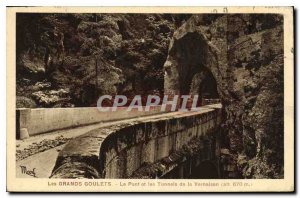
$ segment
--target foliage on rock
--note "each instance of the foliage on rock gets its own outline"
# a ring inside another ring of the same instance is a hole
[[[68,96],[70,105],[81,106],[95,106],[98,95],[107,94],[142,94],[155,91],[163,92],[163,65],[167,55],[169,41],[175,29],[190,16],[189,15],[129,14],[43,14],[39,13],[35,14],[19,13],[17,19],[17,96],[23,96],[37,101],[37,107],[65,106],[60,104],[60,97],[49,96],[35,87],[35,83],[41,83],[45,81],[51,83],[50,90],[58,90],[62,89],[69,90]],[[25,108],[27,103],[24,103]]]

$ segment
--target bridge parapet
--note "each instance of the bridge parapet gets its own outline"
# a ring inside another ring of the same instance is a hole
[[[214,132],[221,122],[221,105],[209,105],[201,108],[199,111],[189,112],[178,112],[168,113],[164,115],[159,115],[148,118],[142,121],[130,123],[120,126],[115,126],[112,128],[104,128],[91,131],[70,141],[59,154],[57,161],[52,173],[52,178],[126,178],[130,177],[140,168],[146,164],[154,163],[168,156],[183,147],[183,145],[188,144],[194,137],[204,137],[209,135]]]
[[[35,109],[21,108],[16,110],[17,118],[17,128],[16,133],[17,139],[23,139],[33,135],[47,133],[52,131],[81,126],[93,124],[101,122],[112,121],[118,120],[158,114],[162,113],[160,110],[161,107],[157,105],[158,106],[151,106],[151,111],[127,111],[127,107],[118,107],[118,110],[114,112],[110,111],[106,112],[100,112],[97,107],[71,108],[39,108]]]

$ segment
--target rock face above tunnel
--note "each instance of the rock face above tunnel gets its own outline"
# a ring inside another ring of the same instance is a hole
[[[223,124],[223,147],[230,149],[230,160],[234,160],[235,172],[246,178],[283,178],[283,65],[284,61],[283,52],[283,19],[282,15],[266,14],[260,14],[242,15],[211,15],[207,17],[203,15],[195,15],[176,31],[170,44],[168,57],[164,66],[165,70],[165,93],[178,94],[198,94],[203,95],[202,91],[205,84],[203,74],[212,76],[215,81],[218,94],[224,106],[225,120]]]

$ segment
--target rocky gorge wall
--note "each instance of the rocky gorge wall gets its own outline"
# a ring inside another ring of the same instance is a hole
[[[224,106],[225,120],[223,124],[223,160],[232,163],[234,174],[225,176],[234,178],[238,177],[249,178],[283,178],[283,67],[284,63],[283,50],[283,17],[275,14],[237,14],[235,15],[216,15],[208,24],[203,15],[194,15],[174,33],[169,49],[169,54],[164,66],[165,70],[165,92],[175,94],[193,94],[201,92],[204,81],[204,76],[211,75],[215,81],[217,92]]]
[[[113,111],[111,106],[107,112],[102,112],[96,107],[67,108],[38,108],[34,109],[24,108],[17,109],[16,113],[17,115],[17,129],[16,133],[17,139],[22,139],[39,134],[47,133],[68,128],[72,128],[104,122],[114,121],[119,120],[125,119],[136,118],[142,116],[148,116],[162,113],[161,110],[161,106],[152,106],[150,111],[138,111],[134,108],[132,111],[128,111],[126,107],[118,107],[117,111]],[[168,112],[169,108],[168,106],[167,110]]]

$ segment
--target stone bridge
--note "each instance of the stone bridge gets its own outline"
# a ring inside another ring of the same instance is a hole
[[[221,104],[203,106],[196,111],[184,112],[172,112],[151,116],[147,116],[142,120],[130,123],[107,128],[95,129],[70,141],[59,154],[54,168],[52,173],[51,178],[174,178],[215,178],[219,177],[218,160],[219,151],[218,142],[218,134],[221,121]],[[207,171],[214,172],[210,175],[206,175]]]
[[[220,177],[219,168],[219,127],[222,119],[221,104],[209,104],[220,100],[208,100],[207,105],[185,112],[160,112],[160,106],[153,106],[149,112],[143,112],[137,111],[129,112],[120,107],[117,112],[100,112],[95,108],[67,108],[45,109],[17,109],[17,137],[22,145],[38,138],[42,143],[46,139],[57,137],[57,131],[61,136],[68,137],[69,141],[61,146],[62,150],[57,153],[56,148],[49,157],[51,151],[43,152],[17,163],[17,170],[20,165],[33,166],[38,170],[49,169],[38,173],[38,177],[67,178],[216,178]],[[48,164],[46,169],[42,163],[46,160]],[[40,144],[35,141],[35,145]]]

